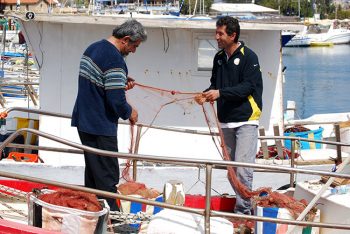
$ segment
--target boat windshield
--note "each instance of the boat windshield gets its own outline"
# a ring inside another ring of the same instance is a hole
[[[311,24],[313,25],[309,25],[307,31],[308,34],[312,34],[327,33],[330,27],[330,25],[325,25],[315,24]]]

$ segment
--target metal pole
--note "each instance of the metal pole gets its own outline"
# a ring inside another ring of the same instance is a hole
[[[295,140],[292,140],[291,143],[292,143],[291,146],[291,168],[294,168],[295,166]],[[294,187],[294,183],[295,177],[294,179],[294,174],[292,171],[290,174],[290,186],[291,188]]]
[[[337,142],[341,142],[340,130],[340,126],[338,123],[334,125],[336,140]],[[337,154],[337,164],[338,164],[342,163],[342,159],[341,146],[339,145],[336,146]]]
[[[206,205],[204,214],[205,216],[205,232],[206,234],[210,234],[210,224],[211,200],[211,191],[212,173],[212,165],[208,164],[206,166]]]
[[[322,195],[329,187],[333,182],[335,178],[333,177],[332,177],[328,179],[328,180],[322,187],[316,195],[310,202],[306,208],[304,210],[299,216],[296,220],[296,221],[300,221],[304,219],[304,218],[310,210],[311,210]],[[350,157],[347,157],[344,163],[340,164],[339,168],[335,171],[338,173],[342,172],[342,171],[346,165],[350,162]],[[292,232],[295,227],[296,226],[292,226],[292,228],[290,232],[288,232],[288,233]]]
[[[134,154],[138,154],[138,153],[140,142],[142,127],[143,126],[139,125],[138,124],[137,129],[135,143]],[[135,158],[133,161],[133,180],[136,181],[137,179],[137,162],[138,162]]]
[[[21,128],[23,129],[19,129],[13,133],[4,141],[0,145],[0,151],[2,150],[11,142],[22,132],[29,132],[36,135],[55,141],[59,143],[79,149],[88,152],[97,154],[102,156],[115,157],[126,159],[133,158],[144,161],[158,162],[169,163],[176,163],[176,164],[196,167],[203,166],[203,164],[207,164],[219,166],[225,166],[244,167],[260,169],[268,169],[285,172],[291,172],[305,174],[326,176],[350,179],[350,175],[342,173],[338,173],[316,170],[303,169],[295,168],[288,168],[280,166],[262,165],[263,164],[248,163],[232,161],[216,160],[206,160],[190,158],[183,158],[164,156],[145,155],[137,154],[133,154],[117,152],[102,150],[86,146],[46,133],[42,132],[38,130],[26,128]],[[287,139],[285,136],[281,139]],[[349,144],[345,144],[343,145],[349,146]]]

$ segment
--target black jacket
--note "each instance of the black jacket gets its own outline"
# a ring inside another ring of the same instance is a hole
[[[234,122],[241,122],[251,120],[258,120],[260,117],[262,109],[262,99],[263,85],[259,62],[256,54],[241,42],[241,44],[227,61],[226,53],[222,50],[217,53],[214,58],[212,74],[210,87],[207,89],[218,89],[220,93],[220,97],[217,101],[217,108],[219,121],[223,123]]]

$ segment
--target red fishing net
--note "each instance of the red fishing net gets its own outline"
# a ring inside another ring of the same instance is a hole
[[[143,197],[144,198],[150,199],[158,197],[160,194],[158,191],[152,188],[148,188],[144,185],[146,184],[135,182],[127,182],[118,186],[118,190],[121,194],[126,195],[139,195]]]
[[[282,147],[282,155],[279,155],[278,153],[277,146],[275,145],[271,145],[273,146],[268,146],[268,157],[274,159],[290,159],[292,156],[292,151],[284,147]],[[260,159],[264,158],[263,151],[262,147],[260,147],[260,148],[257,154],[256,153],[256,158]],[[300,156],[299,153],[295,152],[294,154],[294,158],[298,158]]]
[[[152,87],[139,84],[136,84],[135,87],[127,92],[128,101],[139,113],[139,119],[138,124],[145,125],[143,132],[139,136],[139,140],[143,138],[151,130],[150,126],[174,126],[192,129],[193,128],[204,127],[207,131],[209,130],[211,138],[218,152],[223,160],[230,160],[230,157],[225,146],[224,140],[215,110],[214,103],[205,102],[200,93],[182,92],[174,90],[169,90]],[[274,206],[282,208],[286,208],[296,215],[301,213],[306,206],[304,202],[297,201],[293,198],[276,192],[272,192],[270,188],[262,188],[252,191],[242,184],[238,179],[233,167],[228,167],[228,180],[235,191],[245,198],[252,198],[256,201],[258,205],[265,206]],[[129,173],[130,161],[128,161],[126,169],[122,173],[123,178],[128,181],[132,181]],[[130,148],[130,152],[134,152],[133,150],[135,139],[134,129],[132,127],[132,138]],[[259,197],[260,194],[264,194],[264,197]],[[172,142],[175,144],[178,142]]]
[[[98,201],[96,195],[79,191],[75,191],[67,189],[60,189],[52,193],[44,194],[43,194],[38,197],[41,200],[50,204],[66,207],[77,209],[85,211],[97,212],[102,210],[102,207]]]

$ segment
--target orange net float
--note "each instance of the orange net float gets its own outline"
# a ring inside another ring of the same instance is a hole
[[[36,154],[32,154],[16,152],[10,152],[7,158],[13,160],[17,162],[31,162],[38,163],[38,155]]]

